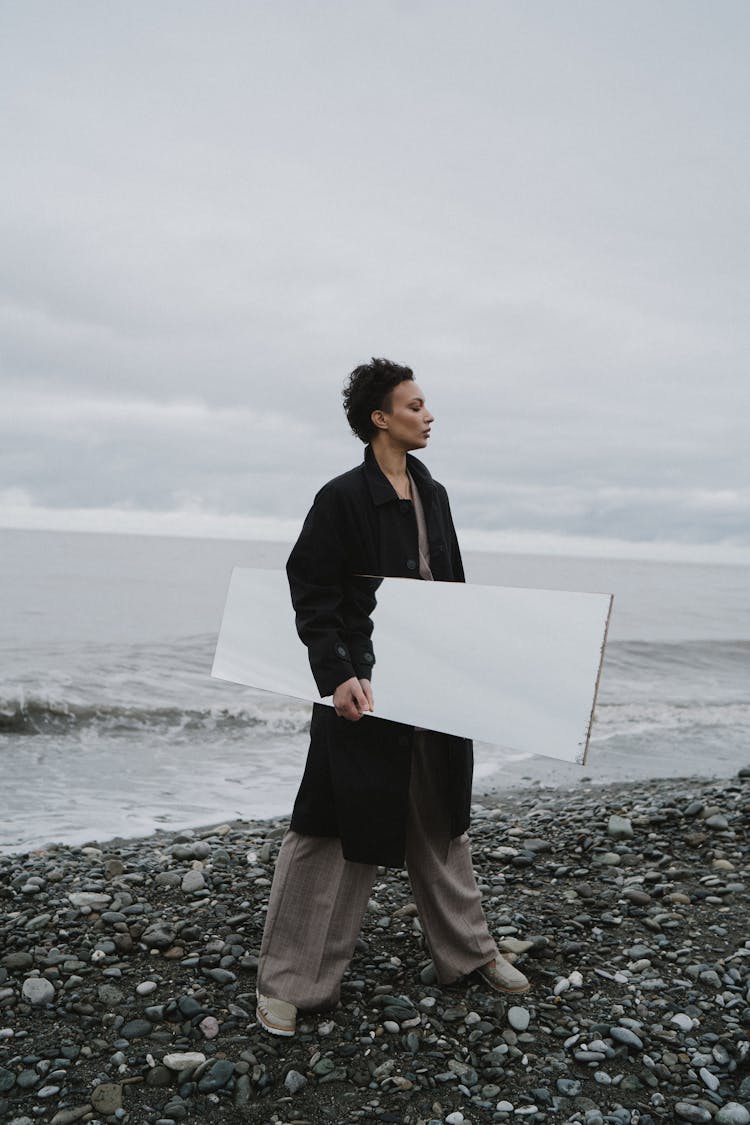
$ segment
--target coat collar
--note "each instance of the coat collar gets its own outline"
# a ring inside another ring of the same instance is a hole
[[[394,488],[383,473],[378,464],[371,446],[367,444],[365,448],[363,469],[365,477],[373,503],[377,506],[390,502],[397,498]],[[419,491],[423,504],[429,503],[434,487],[434,481],[428,469],[418,459],[407,453],[407,468],[413,477]]]

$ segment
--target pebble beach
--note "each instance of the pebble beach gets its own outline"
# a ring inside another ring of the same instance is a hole
[[[465,1125],[515,1121],[629,1125],[666,1121],[747,1125],[750,1120],[750,925],[747,886],[750,869],[750,767],[728,779],[668,779],[550,789],[541,786],[484,797],[474,810],[472,833],[475,866],[490,924],[501,949],[531,978],[532,991],[516,999],[491,992],[474,978],[438,987],[404,871],[385,870],[375,886],[362,934],[336,1011],[301,1014],[296,1038],[274,1040],[258,1028],[254,1016],[257,957],[274,863],[287,821],[237,821],[194,830],[160,831],[147,837],[60,845],[0,858],[0,1120],[15,1124],[92,1122],[168,1125],[179,1122],[253,1122],[261,1125],[389,1122],[395,1125]]]

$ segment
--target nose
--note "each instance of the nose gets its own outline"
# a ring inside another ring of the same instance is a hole
[[[434,416],[428,411],[427,410],[426,413],[425,421],[429,424],[431,424],[434,420]]]

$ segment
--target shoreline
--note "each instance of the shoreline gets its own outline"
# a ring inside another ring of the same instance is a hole
[[[654,774],[653,763],[646,759],[621,756],[598,763],[595,757],[584,765],[539,755],[511,758],[499,766],[487,766],[482,760],[482,744],[475,744],[475,774],[472,804],[478,806],[509,801],[529,793],[562,796],[579,792],[583,788],[610,789],[640,783],[676,784],[697,781],[721,783],[732,779],[742,767],[734,755],[717,766],[713,764],[704,771],[681,772],[676,765],[663,767],[673,771]],[[58,847],[80,848],[87,845],[106,846],[141,843],[180,832],[206,833],[219,823],[252,828],[289,820],[298,782],[296,775],[287,808],[265,817],[255,815],[241,816],[220,814],[197,823],[176,822],[165,826],[157,825],[148,831],[139,831],[131,836],[118,833],[106,838],[100,834],[88,835],[82,830],[73,839],[48,837],[20,847],[0,846],[0,859],[16,857]]]
[[[254,1021],[255,968],[275,856],[288,818],[230,822],[0,856],[0,1119],[17,1123],[94,1121],[146,1125],[171,1122],[310,1122],[401,1122],[580,1121],[587,1125],[632,1125],[676,1119],[730,1125],[750,1123],[750,905],[745,891],[750,874],[750,767],[727,779],[696,777],[597,782],[585,776],[569,789],[531,784],[476,798],[471,832],[476,870],[492,932],[532,981],[532,992],[516,999],[487,992],[471,977],[448,988],[436,984],[403,872],[389,870],[378,879],[337,1011],[302,1015],[295,1039],[271,1040]]]

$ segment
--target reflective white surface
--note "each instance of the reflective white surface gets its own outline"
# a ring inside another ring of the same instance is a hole
[[[386,578],[378,585],[373,634],[376,663],[372,679],[376,716],[568,761],[584,762],[612,599],[611,595]],[[212,671],[214,677],[309,701],[321,702],[308,662],[307,652],[296,631],[285,572],[236,568],[232,575]]]

